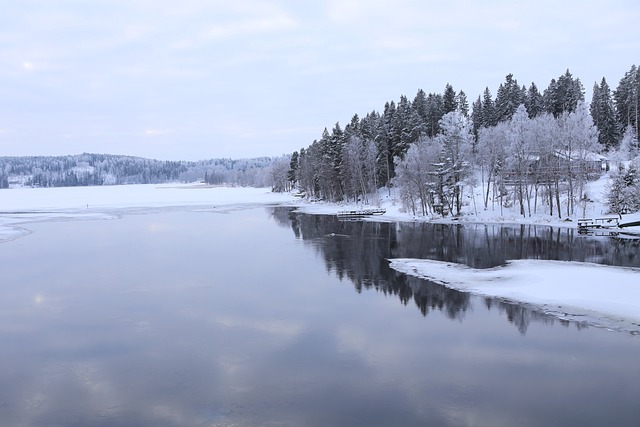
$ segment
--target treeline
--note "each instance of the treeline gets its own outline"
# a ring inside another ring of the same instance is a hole
[[[57,156],[34,156],[0,157],[0,187],[21,186],[48,187],[162,183],[169,182],[189,182],[202,181],[214,185],[231,185],[265,187],[272,186],[275,165],[289,162],[289,157],[281,158],[266,157],[236,160],[228,159],[213,159],[194,162],[180,161],[162,161],[131,156],[83,153],[79,155]]]
[[[398,102],[387,102],[382,112],[373,111],[361,118],[356,114],[344,128],[338,123],[308,147],[292,154],[288,175],[289,181],[311,197],[334,201],[349,200],[371,203],[370,198],[379,188],[397,186],[407,209],[415,213],[460,213],[464,200],[463,190],[479,178],[485,185],[483,201],[472,201],[487,209],[491,198],[493,208],[517,204],[523,216],[542,209],[552,215],[573,214],[581,202],[589,201],[583,190],[586,180],[599,174],[599,167],[607,167],[607,159],[597,154],[604,153],[620,162],[637,157],[638,109],[640,90],[640,71],[634,64],[612,92],[605,78],[594,85],[591,103],[586,106],[582,82],[568,71],[549,83],[542,93],[534,82],[528,87],[519,84],[511,73],[497,89],[495,99],[488,87],[470,106],[465,92],[446,85],[443,93],[426,93],[419,89],[412,101],[403,95]]]

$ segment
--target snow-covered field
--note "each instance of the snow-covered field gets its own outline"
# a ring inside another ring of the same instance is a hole
[[[463,266],[424,260],[391,260],[392,267],[407,274],[417,275],[464,291],[536,305],[558,316],[624,330],[640,331],[640,269],[628,269],[587,264],[540,261],[512,261],[507,266],[486,270],[474,270]],[[341,210],[362,208],[357,204],[334,204],[305,202],[291,194],[272,193],[268,188],[213,187],[197,184],[167,184],[163,185],[143,185],[49,188],[19,188],[0,191],[0,242],[15,239],[29,232],[27,223],[35,221],[79,220],[116,218],[128,212],[142,213],[177,207],[230,210],[238,207],[277,204],[295,205],[303,212],[318,214],[333,214]],[[541,223],[575,228],[575,218],[553,218],[540,214],[525,218],[509,210],[490,209],[485,211],[470,201],[465,208],[465,214],[455,221],[522,223]],[[414,217],[404,212],[392,196],[383,191],[375,205],[386,209],[386,214],[368,219],[381,221],[452,220]],[[593,200],[604,200],[603,194],[608,177],[590,184],[589,193]],[[587,208],[584,216],[601,217],[607,211],[602,203],[592,201]],[[482,203],[479,194],[475,203]]]
[[[153,185],[142,185],[44,188],[18,188],[0,191],[0,242],[14,239],[28,233],[28,223],[38,221],[81,220],[88,219],[108,219],[115,218],[127,212],[141,213],[177,207],[199,207],[218,210],[250,205],[264,205],[291,202],[296,198],[289,194],[272,193],[269,188],[215,187],[199,184],[171,184]]]

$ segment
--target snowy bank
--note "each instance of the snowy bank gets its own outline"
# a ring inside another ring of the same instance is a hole
[[[594,218],[611,217],[616,215],[608,213],[608,207],[604,203],[612,177],[608,174],[604,174],[597,180],[588,182],[586,192],[591,198],[584,206],[580,206],[572,216],[568,217],[565,212],[560,216],[543,213],[544,209],[541,207],[530,215],[521,215],[517,206],[505,207],[500,207],[499,203],[489,202],[486,210],[483,204],[484,190],[481,185],[471,189],[465,189],[465,202],[460,216],[420,215],[414,215],[404,210],[395,189],[382,189],[372,197],[368,204],[349,202],[330,203],[322,201],[318,202],[309,202],[299,201],[297,210],[302,213],[312,214],[335,215],[341,211],[375,208],[386,209],[386,214],[364,218],[365,221],[377,221],[396,222],[401,221],[451,223],[460,224],[468,223],[529,224],[536,224],[568,228],[577,228],[577,220],[581,218]],[[611,230],[634,236],[640,236],[640,225],[617,230]],[[621,222],[629,222],[635,220],[640,220],[640,213],[628,215],[623,215]]]
[[[636,333],[640,331],[640,269],[606,266],[588,263],[530,260],[519,260],[509,261],[506,265],[488,269],[475,269],[464,265],[438,261],[417,259],[392,259],[389,266],[400,272],[429,280],[460,291],[532,305],[539,308],[543,311],[563,319],[583,322],[612,329],[630,331]]]

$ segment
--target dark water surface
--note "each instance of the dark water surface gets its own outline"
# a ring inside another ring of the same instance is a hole
[[[453,227],[406,224],[341,223],[330,217],[292,214],[288,208],[258,208],[226,214],[187,211],[126,216],[119,220],[63,222],[28,225],[35,233],[0,245],[0,426],[570,426],[640,426],[640,336],[560,321],[522,306],[476,297],[394,272],[388,266],[387,257],[411,257],[444,259],[486,268],[519,257],[574,260],[638,266],[638,241],[574,237],[572,231],[547,228],[482,226]]]

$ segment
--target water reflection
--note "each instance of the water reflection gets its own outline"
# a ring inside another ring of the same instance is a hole
[[[339,221],[334,215],[312,215],[300,214],[289,208],[274,208],[270,215],[281,226],[291,228],[295,236],[311,246],[324,258],[327,271],[335,273],[340,279],[349,278],[358,293],[365,289],[374,289],[385,294],[394,295],[406,306],[412,300],[425,317],[431,310],[443,311],[450,319],[461,319],[470,307],[470,295],[431,282],[402,274],[390,269],[386,260],[392,258],[419,258],[461,263],[476,268],[488,268],[504,264],[511,259],[532,259],[589,262],[619,266],[640,267],[640,239],[582,236],[574,229],[535,225],[460,224],[396,223],[358,221]],[[494,298],[486,298],[484,304],[488,310],[497,309],[524,335],[532,321],[553,324],[557,321],[566,326],[570,324],[522,304],[515,304]],[[585,323],[571,322],[579,329],[588,327]]]
[[[350,225],[353,229],[330,229],[314,220],[295,226],[300,239],[293,239],[289,211],[270,211],[282,229],[259,208],[227,215],[187,212],[126,216],[117,221],[64,222],[34,225],[34,232],[24,238],[0,245],[0,364],[0,425],[9,427],[72,426],[311,426],[539,426],[638,426],[640,385],[638,366],[640,341],[635,337],[592,329],[577,334],[573,328],[547,327],[522,307],[491,303],[490,311],[483,308],[484,300],[396,274],[384,260],[386,254],[402,252],[403,238],[391,225]],[[509,318],[520,327],[530,322],[525,337],[503,319]],[[325,253],[324,246],[341,255]]]

